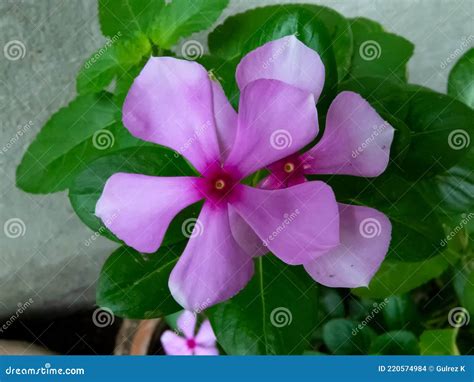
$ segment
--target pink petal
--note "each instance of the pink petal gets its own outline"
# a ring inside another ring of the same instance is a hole
[[[207,166],[220,158],[213,109],[213,93],[208,73],[199,63],[167,57],[151,57],[135,81],[128,94],[123,107],[123,123],[132,134],[138,138],[172,148],[187,158],[199,171],[203,172]]]
[[[189,311],[184,311],[179,317],[177,321],[177,325],[178,329],[182,331],[185,337],[188,339],[194,338],[197,318],[196,313]]]
[[[237,114],[230,103],[229,103],[221,85],[218,82],[212,81],[213,98],[215,119],[217,130],[217,135],[222,156],[224,158],[229,154],[234,142],[237,129]]]
[[[232,233],[235,239],[240,246],[244,249],[246,253],[253,257],[256,257],[264,255],[269,251],[264,245],[262,241],[256,234],[253,230],[245,221],[235,210],[230,204],[229,206],[229,217]]]
[[[293,187],[277,190],[264,190],[241,185],[238,190],[239,198],[230,202],[237,211],[267,245],[269,250],[285,262],[289,264],[304,264],[339,244],[339,220],[337,204],[331,188],[322,182],[308,182]]]
[[[102,194],[97,203],[95,213],[114,234],[128,245],[141,252],[152,253],[159,248],[168,227],[173,218],[184,208],[202,199],[202,195],[195,186],[198,178],[188,177],[156,177],[137,174],[116,173],[107,180]]]
[[[318,130],[317,112],[314,103],[314,97],[309,93],[279,81],[262,79],[252,82],[246,86],[241,95],[238,120],[238,128],[234,145],[225,164],[239,169],[243,177],[274,162],[296,152],[312,141],[317,134]]]
[[[337,96],[330,106],[327,116],[324,134],[320,142],[312,149],[303,155],[303,159],[313,167],[306,172],[312,174],[340,174],[373,177],[380,175],[386,168],[388,164],[391,144],[393,139],[394,131],[393,127],[386,122],[366,100],[356,93],[345,91]]]
[[[318,54],[298,40],[293,34],[267,43],[247,54],[241,61],[237,68],[236,75],[238,85],[240,89],[244,89],[247,84],[258,79],[273,79],[281,81],[307,91],[313,94],[316,101],[318,100],[324,85],[325,75],[325,68]]]
[[[192,351],[187,345],[187,340],[184,338],[179,336],[175,333],[169,330],[167,330],[162,334],[161,338],[161,342],[164,350],[167,355],[192,355]]]
[[[216,338],[213,330],[209,321],[210,320],[205,320],[202,324],[195,338],[197,344],[201,346],[208,347],[210,347],[215,346],[216,340]]]
[[[215,356],[219,355],[219,353],[216,347],[207,347],[197,346],[194,351],[194,354],[200,356]]]
[[[229,299],[240,291],[249,281],[253,273],[253,261],[236,242],[232,235],[229,220],[227,208],[216,208],[211,203],[205,202],[199,217],[199,234],[192,236],[178,262],[170,275],[169,286],[172,294],[176,301],[188,310],[200,311],[219,302]]]
[[[341,244],[320,257],[305,265],[305,269],[317,282],[330,287],[343,287],[350,288],[367,286],[373,276],[379,268],[387,253],[391,237],[391,224],[388,218],[382,213],[374,209],[367,207],[339,204]]]

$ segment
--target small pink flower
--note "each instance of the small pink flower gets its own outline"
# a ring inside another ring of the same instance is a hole
[[[210,324],[209,320],[205,320],[196,334],[196,328],[197,318],[195,314],[189,311],[184,311],[177,320],[177,328],[183,333],[184,337],[179,335],[172,331],[168,330],[163,333],[161,337],[161,340],[165,353],[169,355],[218,355],[219,353],[216,346],[216,338]]]

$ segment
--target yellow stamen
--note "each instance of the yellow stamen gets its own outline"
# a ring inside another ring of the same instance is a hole
[[[294,171],[295,167],[293,163],[289,162],[284,165],[284,170],[286,173],[290,173]]]
[[[225,182],[222,180],[217,180],[215,183],[215,188],[219,190],[222,190],[225,186]]]

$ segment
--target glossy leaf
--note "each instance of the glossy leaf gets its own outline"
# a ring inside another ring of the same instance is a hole
[[[74,180],[70,188],[69,197],[74,210],[81,220],[94,231],[99,233],[113,240],[120,242],[102,223],[100,219],[95,216],[95,207],[108,178],[115,173],[122,172],[143,174],[153,176],[177,176],[196,175],[184,159],[180,156],[175,156],[175,152],[163,147],[150,145],[141,141],[137,146],[104,156],[89,164]],[[182,225],[185,219],[198,216],[200,205],[192,205],[184,210],[172,221],[163,241],[163,246],[187,239],[182,232]]]
[[[458,329],[439,329],[437,330],[428,330],[422,333],[420,337],[420,343],[421,355],[459,355],[459,351],[456,344],[456,340]]]
[[[79,96],[67,106],[61,109],[51,117],[28,148],[17,170],[17,186],[25,191],[33,193],[49,193],[63,190],[67,188],[76,174],[84,168],[86,163],[104,154],[105,149],[117,147],[118,143],[110,132],[103,131],[111,127],[119,117],[120,111],[114,103],[109,95],[104,93]]]
[[[323,339],[325,344],[332,353],[336,355],[346,355],[365,354],[369,351],[370,344],[375,335],[374,331],[368,326],[363,327],[357,322],[339,318],[338,319],[334,319],[326,323],[323,328]]]
[[[315,327],[318,307],[316,288],[316,284],[301,267],[288,266],[271,255],[267,255],[257,259],[255,275],[247,287],[235,297],[212,308],[207,311],[219,343],[227,354],[235,355],[254,354],[302,354],[309,346],[309,339]]]
[[[351,66],[348,77],[352,78],[364,76],[379,76],[403,82],[407,82],[407,64],[413,53],[414,49],[414,45],[403,37],[385,31],[373,21],[361,18],[350,20],[354,41],[354,47]]]
[[[168,282],[169,276],[185,245],[177,245],[172,247],[161,247],[156,253],[146,256],[128,247],[124,246],[118,249],[108,258],[101,271],[97,289],[97,303],[102,307],[110,309],[114,315],[134,319],[150,319],[174,313],[182,309],[174,300],[168,288]]]
[[[154,21],[151,27],[150,36],[153,42],[162,48],[168,49],[175,45],[180,38],[205,29],[210,27],[217,19],[221,13],[228,5],[228,0],[195,0],[191,1],[187,0],[175,0],[167,3],[160,11],[159,16]]]
[[[402,165],[404,174],[408,178],[417,180],[445,172],[460,161],[466,155],[470,148],[470,142],[474,137],[474,131],[472,123],[474,119],[474,111],[462,103],[448,96],[429,91],[409,92],[409,110],[405,122],[413,133],[411,139],[411,147],[406,156]]]
[[[402,330],[398,331],[393,331],[385,333],[375,338],[370,347],[370,354],[389,355],[420,355],[420,350],[417,338],[412,332]]]
[[[448,94],[464,103],[474,109],[474,48],[471,48],[460,58],[451,70],[448,80]]]

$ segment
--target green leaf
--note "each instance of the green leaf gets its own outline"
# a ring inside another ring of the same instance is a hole
[[[127,71],[132,67],[139,64],[143,57],[151,55],[151,45],[145,35],[138,34],[129,39],[115,40],[110,40],[87,60],[79,72],[77,80],[77,90],[79,94],[84,94],[98,92],[108,86],[115,77],[120,74]]]
[[[155,20],[151,28],[150,35],[153,42],[157,44],[162,48],[170,49],[180,38],[208,28],[215,22],[221,13],[228,6],[228,0],[195,0],[191,1],[187,0],[174,0],[170,3],[167,3],[165,7],[161,10],[159,17]]]
[[[97,288],[97,305],[108,308],[117,316],[135,319],[149,319],[174,313],[182,309],[172,297],[168,288],[168,280],[171,272],[184,248],[183,244],[170,247],[161,247],[156,253],[146,256],[128,247],[124,246],[115,251],[107,260],[102,269]]]
[[[106,182],[113,174],[118,172],[135,173],[153,176],[191,176],[196,175],[184,159],[169,149],[154,145],[138,146],[122,150],[99,158],[88,165],[74,180],[69,191],[69,197],[72,207],[81,220],[94,231],[116,241],[120,242],[102,223],[100,219],[95,216],[95,207]],[[184,210],[173,220],[168,229],[162,245],[168,245],[186,239],[182,231],[182,223],[188,218],[197,217],[201,206],[197,204],[189,207]]]
[[[423,179],[415,185],[424,198],[440,213],[446,215],[461,214],[474,209],[474,149],[471,149],[457,164],[446,171],[429,179]]]
[[[463,292],[463,296],[462,300],[463,304],[470,314],[474,317],[474,270],[471,270],[465,283]]]
[[[140,32],[146,34],[151,22],[161,13],[162,9],[165,5],[165,0],[98,0],[99,20],[102,33],[106,36],[112,37],[116,35],[121,35],[128,36]]]
[[[402,330],[398,331],[393,331],[385,333],[375,338],[370,347],[370,354],[391,355],[420,355],[420,350],[417,338],[412,332]]]
[[[390,33],[384,31],[382,27],[373,21],[362,18],[350,19],[354,41],[354,48],[353,52],[352,63],[348,77],[351,78],[365,76],[379,76],[392,79],[401,82],[407,82],[407,64],[413,53],[414,49],[414,45],[403,37]]]
[[[409,111],[405,121],[412,133],[410,149],[403,161],[403,170],[406,178],[418,180],[423,177],[429,177],[444,172],[457,163],[468,153],[471,139],[474,135],[472,124],[474,117],[474,111],[462,103],[448,96],[429,91],[409,92]]]
[[[372,340],[375,336],[375,334],[371,328],[366,326],[364,327],[356,322],[340,318],[334,319],[326,323],[323,328],[323,339],[325,344],[332,353],[336,355],[343,355],[366,354],[368,351]]]
[[[324,288],[321,293],[321,304],[324,309],[325,313],[331,318],[340,318],[345,316],[345,310],[344,303],[342,299],[337,290],[329,288]]]
[[[422,333],[420,339],[420,343],[421,355],[458,355],[460,354],[456,344],[457,329],[441,329],[437,330],[428,330]]]
[[[462,56],[454,66],[449,74],[448,83],[448,94],[464,103],[474,109],[474,48],[472,48]]]
[[[440,275],[454,262],[444,253],[430,259],[414,263],[390,262],[385,261],[371,281],[368,288],[358,288],[351,290],[354,294],[361,297],[374,298],[384,298],[393,295],[400,295],[418,287],[432,279]]]
[[[100,156],[107,147],[117,147],[118,143],[116,143],[111,133],[106,131],[118,118],[120,111],[112,101],[110,96],[105,93],[80,96],[52,116],[29,147],[17,169],[16,179],[18,187],[28,192],[35,193],[49,193],[63,190],[67,188],[76,174],[82,170],[87,162]]]
[[[327,108],[329,100],[335,91],[335,86],[337,82],[337,72],[336,61],[329,32],[323,22],[317,17],[318,7],[291,5],[278,5],[251,10],[228,18],[209,35],[209,48],[211,53],[227,59],[239,59],[245,54],[267,42],[289,35],[296,35],[299,40],[319,54],[325,66],[326,78],[323,93],[325,99],[323,103]],[[339,47],[339,60],[345,62],[341,57],[343,48]],[[350,38],[346,36],[341,42],[345,45]],[[347,46],[346,53],[350,52],[350,46]],[[336,34],[334,24],[331,30]]]
[[[273,256],[269,255],[256,259],[256,273],[251,281],[244,290],[230,300],[211,308],[207,312],[219,343],[227,354],[237,355],[250,354],[302,354],[309,346],[308,341],[315,327],[318,306],[316,289],[317,285],[306,273],[301,267],[288,266]]]
[[[409,294],[398,296],[391,296],[386,299],[386,304],[382,310],[385,322],[389,330],[400,330],[408,328],[418,328],[420,318],[416,306]]]

